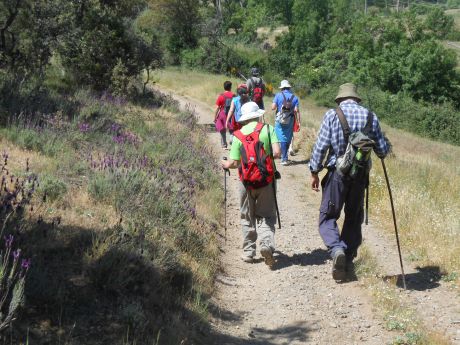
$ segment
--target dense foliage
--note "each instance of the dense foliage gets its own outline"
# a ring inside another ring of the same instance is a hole
[[[442,40],[455,40],[460,36],[455,28],[453,18],[445,14],[444,8],[455,6],[454,2],[413,1],[410,5],[403,1],[397,9],[395,1],[366,1],[366,8],[362,1],[348,0],[295,0],[278,3],[269,0],[253,1],[213,1],[215,6],[201,6],[201,27],[209,30],[202,30],[198,47],[182,50],[181,63],[190,67],[199,67],[215,73],[229,73],[246,72],[252,65],[262,68],[266,80],[276,82],[284,78],[290,78],[299,93],[327,94],[322,89],[336,88],[341,83],[351,81],[356,83],[369,93],[376,93],[365,99],[381,99],[382,92],[386,99],[396,100],[402,104],[369,104],[373,109],[390,124],[419,134],[451,143],[460,144],[457,124],[460,119],[460,75],[457,70],[457,54],[443,45]],[[274,47],[265,41],[260,29],[264,27],[278,28],[284,25],[289,25],[285,33],[279,36]],[[424,113],[425,122],[432,125],[421,126],[413,114]],[[327,104],[330,100],[319,100]]]

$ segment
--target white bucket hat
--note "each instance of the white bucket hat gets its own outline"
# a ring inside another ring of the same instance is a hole
[[[291,86],[287,80],[282,80],[280,84],[280,88],[279,86],[280,89],[287,88],[291,88]]]
[[[254,102],[248,102],[241,106],[241,115],[238,121],[238,122],[242,122],[261,117],[265,112],[265,110],[259,108],[259,106]]]

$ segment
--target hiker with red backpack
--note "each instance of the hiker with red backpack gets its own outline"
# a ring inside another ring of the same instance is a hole
[[[289,165],[288,152],[293,135],[294,127],[296,122],[300,128],[299,100],[298,99],[291,90],[291,86],[287,80],[281,80],[280,86],[281,92],[276,94],[273,100],[272,109],[276,112],[275,119],[275,129],[278,139],[279,137],[281,148],[281,165]]]
[[[229,112],[227,118],[226,122],[226,126],[228,129],[231,136],[230,144],[232,141],[233,132],[241,128],[241,124],[238,121],[241,115],[241,106],[249,101],[248,89],[246,84],[239,84],[237,90],[237,96],[233,98],[231,104]]]
[[[241,223],[243,235],[243,261],[249,263],[253,262],[256,252],[256,242],[258,238],[260,245],[260,253],[270,268],[274,263],[273,253],[275,249],[274,235],[277,216],[277,207],[275,189],[275,183],[276,169],[273,158],[278,158],[280,154],[280,147],[273,127],[267,124],[262,123],[261,119],[265,111],[259,108],[255,102],[247,102],[241,108],[241,116],[239,120],[243,128],[234,132],[234,138],[230,152],[229,159],[221,162],[223,169],[238,168],[241,182],[240,189],[240,203]]]
[[[231,105],[232,100],[235,95],[231,90],[233,84],[229,81],[225,81],[223,86],[225,91],[219,95],[216,101],[216,107],[214,116],[214,120],[216,131],[220,133],[221,137],[221,144],[222,148],[227,148],[226,132],[226,126],[227,116],[229,112]]]
[[[370,155],[373,150],[379,158],[383,158],[389,153],[389,147],[382,132],[376,115],[364,107],[360,105],[361,99],[354,84],[348,83],[340,86],[338,94],[335,100],[338,105],[336,109],[330,109],[324,116],[313,152],[309,163],[311,172],[311,188],[318,193],[320,184],[318,173],[325,167],[328,171],[321,182],[322,192],[319,220],[319,232],[333,260],[332,273],[334,280],[338,281],[345,280],[348,272],[353,272],[353,260],[357,255],[358,248],[361,244],[362,238],[361,226],[364,219],[364,194],[369,181],[369,171],[371,167]],[[343,207],[345,216],[341,233],[337,223]]]
[[[263,98],[265,94],[266,88],[265,90],[265,85],[263,79],[259,76],[260,72],[259,69],[255,67],[251,69],[251,76],[246,82],[249,92],[250,98],[253,102],[257,103],[260,109],[265,109],[264,106]]]

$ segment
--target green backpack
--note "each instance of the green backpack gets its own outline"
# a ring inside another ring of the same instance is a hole
[[[375,141],[369,137],[372,129],[373,113],[368,111],[367,123],[363,129],[352,133],[341,107],[337,107],[336,112],[341,124],[347,146],[345,153],[341,156],[337,158],[336,169],[341,175],[350,177],[351,179],[362,178],[367,176],[371,168],[371,161],[370,156],[375,145]]]

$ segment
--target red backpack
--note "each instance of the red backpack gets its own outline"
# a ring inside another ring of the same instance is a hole
[[[251,79],[254,84],[254,87],[252,91],[252,101],[253,101],[259,104],[262,102],[265,92],[262,81],[263,80],[259,79],[259,82],[256,83],[254,79],[252,77]]]
[[[265,152],[264,146],[263,142],[259,140],[259,136],[264,124],[259,122],[252,133],[245,135],[239,130],[233,133],[242,143],[242,146],[240,150],[241,156],[241,163],[239,169],[239,178],[247,189],[257,189],[265,186],[272,182],[274,174],[273,161],[270,155]]]

